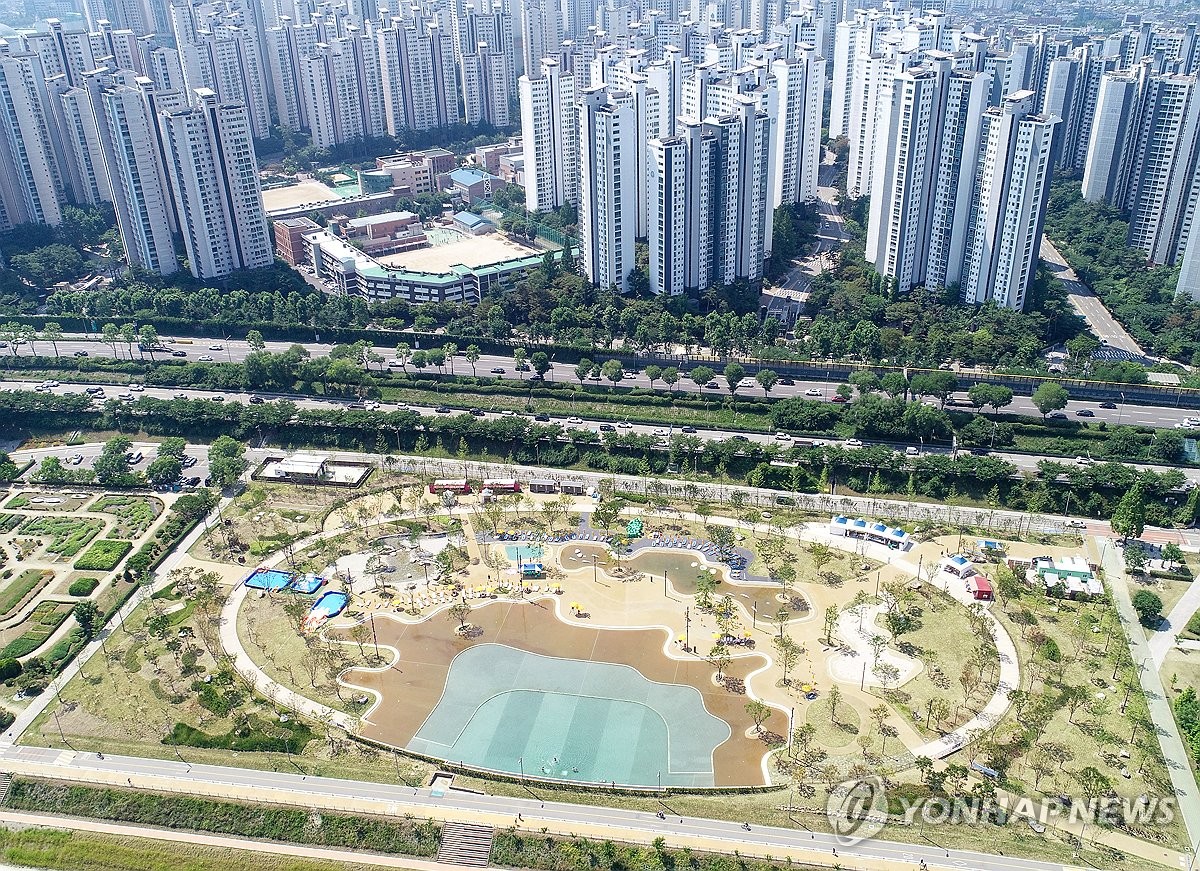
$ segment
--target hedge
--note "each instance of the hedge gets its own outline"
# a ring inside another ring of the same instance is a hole
[[[441,828],[437,823],[410,818],[379,818],[322,812],[314,825],[315,814],[309,809],[244,804],[200,798],[86,786],[71,786],[17,778],[12,782],[6,804],[10,808],[206,832],[327,847],[347,847],[384,853],[428,857],[435,856],[440,842]]]
[[[99,584],[99,580],[95,578],[86,577],[78,579],[71,584],[68,589],[68,594],[72,596],[81,597],[90,595],[96,588]]]
[[[74,564],[75,569],[93,571],[109,571],[115,568],[132,547],[132,542],[108,539],[102,539],[93,543],[85,553]]]

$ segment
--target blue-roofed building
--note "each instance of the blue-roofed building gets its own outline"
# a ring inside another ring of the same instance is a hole
[[[482,235],[493,231],[496,227],[491,221],[477,214],[467,211],[460,211],[453,216],[453,221],[455,228],[471,235]]]
[[[506,186],[506,182],[498,176],[493,175],[481,169],[472,167],[462,167],[438,177],[440,187],[453,195],[459,195],[468,203],[484,198],[488,187],[494,192]]]

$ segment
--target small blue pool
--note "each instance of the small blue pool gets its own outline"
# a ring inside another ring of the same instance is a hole
[[[311,608],[308,619],[314,619],[321,620],[331,618],[339,614],[347,606],[349,598],[346,593],[338,591],[328,591],[318,598]]]
[[[288,587],[292,580],[291,573],[279,570],[269,569],[258,569],[246,579],[245,584],[249,588],[275,591],[282,590]]]
[[[325,583],[325,579],[312,574],[307,574],[296,577],[291,583],[291,589],[297,592],[305,594],[310,594],[314,593]]]
[[[505,551],[509,560],[537,560],[541,558],[543,554],[543,548],[539,545],[527,544],[529,545],[509,545],[505,546]]]

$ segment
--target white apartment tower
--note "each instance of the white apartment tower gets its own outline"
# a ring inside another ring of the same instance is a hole
[[[450,126],[460,120],[458,90],[453,38],[439,25],[418,17],[411,19],[393,19],[390,26],[377,33],[388,134],[401,136],[404,130],[428,130]]]
[[[1025,296],[1037,266],[1044,214],[1044,207],[1054,159],[1054,128],[1060,119],[1033,113],[1037,94],[1031,91],[1019,91],[1007,96],[1001,107],[990,107],[983,117],[977,181],[971,209],[971,235],[967,246],[961,285],[961,298],[968,303],[993,302],[999,306],[1020,310],[1024,308]]]
[[[714,271],[713,254],[715,249],[719,160],[717,152],[717,138],[699,122],[680,121],[678,135],[650,140],[649,224],[649,278],[651,291],[657,294],[675,295],[705,289],[713,283]]]
[[[128,263],[162,275],[174,273],[180,268],[173,245],[172,229],[175,224],[171,196],[160,157],[161,141],[153,104],[152,83],[148,78],[138,79],[140,88],[121,86],[101,92],[99,110],[108,134],[107,170],[111,180],[114,206]]]
[[[822,108],[825,85],[825,63],[811,45],[800,43],[795,59],[776,59],[770,67],[778,93],[778,118],[773,154],[774,159],[772,206],[805,202],[816,198],[821,149]]]
[[[243,105],[219,103],[214,92],[202,88],[195,94],[194,105],[160,113],[159,122],[165,147],[168,172],[193,276],[200,278],[220,277],[236,270],[266,267],[274,261],[263,208],[249,120]]]
[[[522,139],[524,156],[526,207],[531,212],[548,211],[567,203],[579,203],[579,119],[576,107],[574,76],[562,71],[558,61],[547,57],[540,62],[540,74],[535,78],[523,75],[519,81]]]
[[[597,86],[584,92],[579,111],[580,186],[579,207],[579,225],[583,271],[592,284],[604,288],[615,287],[620,292],[628,291],[628,276],[634,265],[634,242],[636,201],[634,115],[631,106],[611,100],[606,86]]]
[[[59,176],[49,129],[39,91],[40,62],[35,54],[0,55],[0,229],[23,223],[41,223],[56,225],[61,222]]]

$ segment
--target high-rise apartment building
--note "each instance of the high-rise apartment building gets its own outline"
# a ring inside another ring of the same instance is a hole
[[[37,54],[0,54],[0,229],[23,223],[40,223],[56,225],[61,222],[61,182],[47,117],[41,98],[42,80],[41,66]]]
[[[601,85],[584,92],[579,109],[580,190],[579,203],[579,229],[581,241],[581,260],[584,273],[593,284],[604,288],[615,287],[621,292],[628,290],[628,276],[634,265],[636,190],[635,170],[634,113],[631,105],[612,99],[606,86]]]
[[[577,204],[579,192],[579,119],[576,105],[574,76],[563,72],[557,60],[546,58],[541,61],[539,76],[522,76],[519,83],[523,153],[524,157],[526,207],[530,212],[548,211],[569,202]]]
[[[220,277],[236,270],[266,267],[274,261],[261,199],[261,193],[249,119],[244,105],[220,103],[212,90],[202,88],[195,94],[194,105],[161,113],[159,119],[165,149],[169,179],[178,212],[192,274],[199,278]]]
[[[816,197],[821,151],[822,110],[825,88],[825,62],[811,45],[799,43],[795,58],[780,58],[771,63],[770,70],[775,79],[778,96],[778,120],[773,152],[773,206],[809,201]]]
[[[1031,91],[1019,91],[1006,96],[1001,107],[990,107],[983,116],[977,177],[969,221],[971,229],[966,251],[961,284],[961,298],[968,303],[994,302],[998,306],[1021,310],[1037,265],[1049,182],[1053,170],[1055,117],[1035,114],[1036,94]]]

